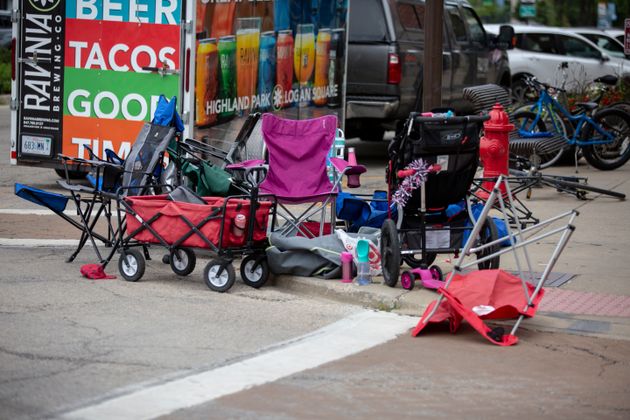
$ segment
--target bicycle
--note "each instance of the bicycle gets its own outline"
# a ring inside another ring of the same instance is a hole
[[[626,195],[616,191],[593,186],[588,184],[588,179],[584,177],[572,176],[565,176],[544,174],[531,166],[531,162],[526,158],[514,156],[510,158],[510,166],[509,173],[518,184],[512,191],[515,196],[522,191],[527,191],[526,198],[530,199],[532,195],[532,187],[537,186],[546,186],[554,188],[559,192],[571,194],[581,200],[588,200],[587,193],[593,193],[613,197],[625,201]],[[519,202],[523,208],[528,209],[522,202]],[[527,217],[531,216],[525,213]]]
[[[520,136],[524,138],[539,139],[547,137],[561,136],[566,142],[539,156],[541,162],[536,162],[537,166],[541,169],[551,166],[558,161],[565,150],[571,146],[576,146],[576,154],[580,151],[589,164],[600,170],[612,170],[622,166],[630,159],[630,115],[621,109],[612,107],[600,108],[598,104],[593,102],[577,103],[578,112],[574,114],[567,110],[557,99],[558,94],[567,93],[565,89],[552,86],[539,81],[533,77],[529,77],[524,80],[529,86],[539,91],[538,101],[527,111],[517,111],[514,115],[514,119],[521,122],[518,131]],[[572,134],[569,135],[565,121],[569,121],[573,127]],[[551,131],[547,130],[548,121],[552,124]]]

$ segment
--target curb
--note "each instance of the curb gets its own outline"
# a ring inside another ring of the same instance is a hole
[[[373,285],[363,286],[342,283],[338,280],[330,280],[284,275],[276,275],[269,283],[275,287],[316,298],[328,299],[342,303],[357,305],[371,309],[421,317],[429,303],[438,298],[436,293],[426,289],[404,290],[399,287],[393,288],[385,286],[379,278]],[[525,319],[520,328],[524,330],[568,334],[620,340],[630,341],[630,318],[618,317],[608,317],[552,312],[544,312],[540,311],[532,318]],[[506,320],[497,322],[511,326],[515,321]]]
[[[401,287],[392,288],[385,286],[379,278],[375,283],[365,286],[360,286],[353,284],[346,284],[334,279],[329,280],[285,275],[274,276],[271,284],[277,287],[313,297],[319,297],[343,303],[358,305],[381,311],[394,311],[405,315],[420,316],[431,301],[435,300],[437,294],[425,289],[409,291],[399,288]]]
[[[561,313],[541,312],[533,318],[528,319],[522,324],[521,328],[533,331],[555,332],[594,337],[619,340],[630,341],[630,318],[622,318],[602,317]]]

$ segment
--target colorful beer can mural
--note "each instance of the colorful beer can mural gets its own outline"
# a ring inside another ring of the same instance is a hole
[[[311,118],[329,114],[337,115],[340,126],[344,121],[342,93],[345,76],[345,27],[347,20],[347,0],[315,0],[223,1],[219,2],[199,0],[197,7],[197,22],[201,22],[201,28],[197,27],[199,42],[204,33],[217,38],[217,68],[216,75],[218,89],[215,96],[196,97],[197,108],[208,114],[197,118],[195,137],[226,138],[228,131],[236,131],[251,112],[273,112],[290,119]],[[214,83],[206,77],[208,70],[197,61],[197,82]],[[197,86],[196,95],[209,91]]]

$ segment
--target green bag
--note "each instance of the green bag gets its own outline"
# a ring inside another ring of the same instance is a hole
[[[196,193],[201,196],[226,196],[231,186],[231,179],[229,174],[225,171],[207,162],[203,161],[200,163],[200,167],[187,161],[182,166],[182,172],[189,180],[189,187],[195,190]]]
[[[226,196],[227,195],[231,185],[231,176],[225,171],[204,161],[202,162],[201,175],[201,184],[204,190],[208,191],[210,195]]]

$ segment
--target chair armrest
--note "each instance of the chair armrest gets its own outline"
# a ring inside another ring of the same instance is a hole
[[[269,168],[263,159],[257,159],[231,164],[226,166],[226,170],[234,171],[242,174],[237,180],[245,180],[254,188],[259,186],[266,177]]]
[[[122,170],[125,168],[121,165],[117,164],[100,159],[96,160],[79,158],[61,154],[58,154],[59,159],[66,165],[78,164],[79,165],[89,165],[95,167],[104,167],[106,166]]]
[[[330,160],[335,170],[341,174],[350,175],[359,175],[363,173],[367,170],[364,165],[350,165],[346,160],[339,158],[334,158],[333,156]]]
[[[334,157],[329,159],[330,160],[335,170],[339,175],[339,177],[346,175],[347,177],[347,184],[348,188],[356,188],[360,187],[360,175],[368,170],[362,165],[351,165],[343,159]]]
[[[226,166],[226,169],[236,170],[249,168],[259,166],[265,165],[265,161],[261,159],[252,159],[254,160],[249,160],[241,162],[230,164]]]

